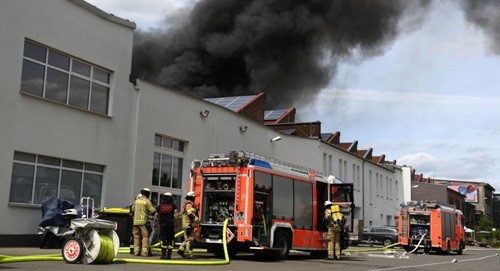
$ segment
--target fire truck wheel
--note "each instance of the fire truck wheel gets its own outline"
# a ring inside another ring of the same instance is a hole
[[[279,248],[279,249],[276,253],[276,259],[281,260],[285,259],[288,257],[291,246],[290,238],[286,232],[284,231],[277,231],[275,236],[274,239],[274,243],[273,247]]]
[[[75,237],[71,237],[66,240],[62,248],[62,255],[64,260],[68,263],[74,263],[78,262],[83,254],[83,250],[84,250],[81,239]]]
[[[460,242],[459,249],[456,251],[457,255],[462,255],[464,247],[465,247],[463,243],[464,242]]]

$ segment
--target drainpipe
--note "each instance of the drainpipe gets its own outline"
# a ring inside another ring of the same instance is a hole
[[[365,173],[364,169],[365,163],[366,162],[363,158],[362,169],[362,218],[364,223],[365,223]],[[364,226],[366,225],[362,225]]]

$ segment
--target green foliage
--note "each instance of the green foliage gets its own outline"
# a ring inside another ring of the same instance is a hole
[[[474,227],[476,231],[482,231],[480,230],[487,231],[491,231],[494,225],[493,221],[492,220],[487,218],[484,216],[482,216],[479,220],[476,226]]]

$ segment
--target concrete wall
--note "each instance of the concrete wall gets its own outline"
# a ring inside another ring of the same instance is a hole
[[[0,123],[1,127],[0,154],[0,214],[4,217],[0,221],[0,234],[35,233],[42,212],[37,208],[18,207],[8,203],[9,197],[14,150],[105,165],[103,192],[103,201],[107,206],[121,203],[112,194],[123,193],[130,194],[130,187],[122,185],[131,183],[132,155],[132,136],[130,122],[134,117],[133,107],[135,96],[128,82],[128,76],[130,72],[133,32],[131,28],[105,20],[70,2],[57,0],[33,1],[2,1],[0,11],[0,56]],[[68,54],[103,67],[113,71],[111,82],[110,117],[100,115],[77,109],[20,93],[20,88],[24,42],[26,38],[30,39]]]

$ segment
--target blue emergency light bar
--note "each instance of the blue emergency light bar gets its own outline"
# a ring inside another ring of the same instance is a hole
[[[249,163],[249,165],[251,165],[262,168],[268,169],[272,169],[272,168],[269,162],[252,158]]]

